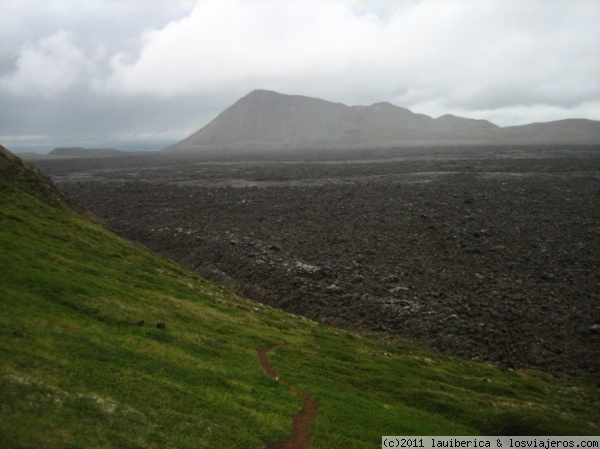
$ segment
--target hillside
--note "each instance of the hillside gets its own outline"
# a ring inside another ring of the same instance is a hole
[[[5,188],[15,185],[26,194],[33,196],[47,204],[58,207],[67,207],[78,211],[83,212],[81,208],[63,195],[52,183],[50,179],[36,168],[10,152],[5,148],[0,145],[0,180]]]
[[[412,145],[577,143],[581,144],[600,143],[600,122],[576,119],[504,128],[487,121],[464,118],[447,114],[435,119],[386,102],[365,106],[349,106],[320,99],[297,95],[287,95],[265,90],[255,90],[229,107],[203,128],[180,142],[164,149],[169,152],[188,152],[206,149],[272,149],[291,148],[308,149],[312,148],[375,147],[384,147]]]
[[[406,341],[386,342],[341,331],[255,303],[205,281],[178,266],[116,236],[71,209],[50,182],[2,148],[0,160],[0,298],[0,412],[0,446],[4,448],[123,447],[222,448],[242,447],[253,448],[271,447],[289,436],[293,416],[302,408],[295,388],[303,389],[318,403],[318,413],[311,426],[311,448],[372,447],[385,434],[449,435],[486,434],[598,434],[600,390],[587,381],[552,376],[533,371],[508,370],[428,353]],[[259,350],[274,347],[268,354],[280,380],[269,377],[261,365]]]

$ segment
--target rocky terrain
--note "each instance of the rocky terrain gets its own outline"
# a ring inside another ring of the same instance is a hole
[[[600,375],[600,147],[570,147],[466,147],[355,151],[208,154],[182,157],[164,155],[130,158],[41,161],[37,163],[62,189],[102,219],[109,228],[191,268],[198,273],[263,302],[328,324],[365,331],[377,331],[414,338],[437,351],[467,358],[497,363],[504,367],[535,367],[549,372],[596,376]]]

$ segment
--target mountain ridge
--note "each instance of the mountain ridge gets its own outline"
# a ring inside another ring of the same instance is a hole
[[[66,157],[110,157],[123,156],[128,154],[127,152],[114,148],[95,148],[73,147],[56,147],[47,155],[51,156]]]
[[[255,90],[238,100],[205,126],[181,141],[164,149],[168,152],[191,152],[206,149],[267,149],[290,148],[385,147],[415,145],[498,144],[523,144],[558,143],[591,144],[600,143],[600,122],[586,119],[570,119],[508,127],[501,127],[486,120],[467,118],[446,114],[436,118],[385,102],[379,102],[368,106],[360,105],[352,106],[301,95],[291,95],[265,90]]]

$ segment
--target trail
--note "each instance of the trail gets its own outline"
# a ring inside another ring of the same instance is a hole
[[[310,424],[317,415],[318,409],[318,404],[307,392],[293,386],[289,386],[303,399],[303,409],[298,414],[294,416],[292,426],[292,433],[289,439],[271,446],[269,449],[303,449],[308,447],[310,440]],[[273,367],[267,353],[276,347],[288,345],[287,343],[268,346],[258,351],[258,357],[261,365],[267,374],[276,380],[280,381],[279,375]]]

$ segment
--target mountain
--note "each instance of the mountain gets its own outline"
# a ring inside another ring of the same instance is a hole
[[[569,143],[594,144],[600,144],[600,122],[586,119],[566,119],[562,120],[542,123],[535,123],[519,126],[514,126],[502,128],[502,133],[495,138],[498,141],[504,140],[511,143],[520,144]]]
[[[129,155],[124,151],[113,148],[94,148],[72,147],[60,147],[52,150],[49,154],[49,156],[72,157],[112,157]]]
[[[477,144],[600,143],[600,122],[576,119],[504,128],[485,120],[468,119],[447,114],[435,119],[386,102],[365,106],[351,106],[299,95],[287,95],[265,90],[255,90],[229,107],[203,128],[180,142],[164,149],[171,152],[186,152],[207,149],[247,149],[365,147],[378,147],[412,145]]]
[[[316,418],[303,436],[315,447],[344,447],[369,448],[384,435],[404,432],[419,435],[519,435],[597,435],[599,390],[591,380],[557,377],[534,371],[504,371],[491,365],[437,355],[403,341],[395,342],[358,336],[252,302],[204,280],[178,266],[120,238],[70,208],[48,178],[0,146],[0,398],[0,445],[3,449],[83,447],[188,448],[274,447],[299,431],[291,424],[304,406],[297,392],[304,391],[314,399]]]

